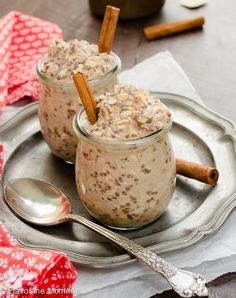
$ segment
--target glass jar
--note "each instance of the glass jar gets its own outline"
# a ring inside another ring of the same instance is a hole
[[[44,139],[50,148],[53,154],[70,163],[74,163],[75,161],[77,143],[77,139],[73,132],[72,123],[74,115],[81,109],[82,105],[76,88],[72,79],[68,81],[58,80],[47,77],[40,71],[43,60],[42,58],[37,67],[37,78],[41,85],[41,88],[38,113],[41,127],[41,131]],[[115,64],[112,70],[97,79],[89,81],[89,83],[93,91],[95,96],[97,96],[112,89],[113,85],[117,82],[117,76],[121,68],[121,63],[120,59],[116,54],[112,53],[115,58]]]
[[[78,144],[76,160],[76,183],[79,196],[81,201],[91,215],[104,224],[113,228],[122,229],[134,229],[147,225],[161,216],[166,209],[174,191],[176,178],[176,164],[171,144],[169,139],[168,132],[171,126],[171,120],[165,128],[140,139],[120,141],[112,141],[106,140],[93,136],[84,130],[82,123],[86,115],[82,109],[74,119],[73,125],[74,131],[79,140]]]

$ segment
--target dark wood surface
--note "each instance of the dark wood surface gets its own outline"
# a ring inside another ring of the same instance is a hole
[[[169,50],[177,61],[183,68],[204,101],[211,109],[231,119],[236,121],[235,105],[236,95],[236,0],[223,1],[217,0],[211,0],[207,6],[194,10],[189,10],[180,6],[178,0],[168,0],[161,13],[154,16],[136,21],[119,22],[114,47],[115,52],[122,58],[123,69],[131,67],[146,58],[161,51]],[[62,28],[66,41],[73,38],[86,39],[92,42],[97,42],[101,24],[100,20],[91,15],[86,0],[0,0],[0,17],[12,10],[16,10],[57,23]],[[206,16],[206,23],[203,29],[150,42],[145,41],[142,31],[142,27],[164,22],[172,22],[200,15]],[[218,279],[210,284],[210,298],[236,298],[236,274],[229,274]],[[156,298],[173,298],[178,297],[172,290],[160,295],[156,295]]]

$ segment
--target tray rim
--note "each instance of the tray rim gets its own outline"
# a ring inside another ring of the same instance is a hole
[[[186,237],[181,238],[177,240],[170,240],[162,243],[149,246],[152,251],[160,253],[172,251],[190,246],[201,240],[204,237],[209,234],[213,233],[222,226],[228,216],[236,206],[236,192],[232,196],[228,198],[222,206],[217,212],[212,220],[206,224],[194,229],[191,234]],[[236,126],[232,121],[220,115],[191,99],[181,95],[171,93],[159,92],[151,92],[167,102],[175,102],[184,106],[188,109],[204,118],[210,122],[220,126],[223,130],[225,135],[230,137],[234,146],[234,152],[236,155]],[[97,268],[110,268],[128,264],[137,261],[127,254],[117,255],[119,256],[103,257],[95,257],[78,254],[61,249],[62,250],[56,250],[66,253],[72,261],[81,265]],[[18,122],[37,112],[38,104],[37,102],[28,105],[2,125],[0,127],[0,134],[14,127]],[[16,238],[20,245],[29,249],[38,249],[42,250],[47,249],[53,249],[50,247],[34,245],[24,242],[23,240],[16,236]],[[4,176],[5,165],[7,161],[11,156],[4,162],[3,174]],[[1,187],[3,188],[3,183],[1,180]]]

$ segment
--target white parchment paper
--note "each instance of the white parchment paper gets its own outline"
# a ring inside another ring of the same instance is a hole
[[[80,293],[77,297],[86,298],[92,298],[96,297],[105,298],[118,298],[116,297],[129,298],[133,297],[142,298],[147,298],[170,288],[167,282],[160,275],[153,273],[142,265],[137,262],[133,264],[113,269],[93,269],[78,267],[78,279],[75,285],[75,291]],[[210,281],[223,274],[236,271],[236,235],[235,231],[236,219],[236,212],[234,211],[229,217],[221,229],[216,234],[212,235],[191,247],[162,255],[163,257],[174,265],[182,268],[186,268],[204,275],[208,281]],[[147,90],[179,94],[193,99],[202,103],[202,101],[184,72],[168,51],[153,56],[135,66],[131,69],[122,72],[119,78],[121,82],[134,84]]]

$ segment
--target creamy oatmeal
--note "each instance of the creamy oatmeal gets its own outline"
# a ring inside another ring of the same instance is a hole
[[[151,133],[164,128],[169,123],[171,116],[169,111],[165,105],[164,106],[157,97],[142,89],[138,89],[132,85],[117,84],[114,87],[112,92],[108,92],[96,98],[98,110],[99,110],[98,121],[94,124],[90,123],[86,117],[84,120],[84,126],[90,134],[101,137],[105,139],[113,139],[120,140],[141,138]]]
[[[57,80],[71,80],[72,75],[80,72],[86,75],[89,80],[93,80],[101,76],[110,71],[114,68],[115,63],[115,59],[114,55],[105,53],[99,53],[98,47],[96,44],[92,44],[87,41],[75,39],[67,42],[63,41],[54,41],[49,50],[49,52],[43,61],[41,68],[41,72],[47,76]]]
[[[143,226],[151,222],[157,218],[165,211],[173,193],[175,185],[175,160],[168,135],[171,124],[171,116],[167,107],[157,98],[146,91],[137,88],[131,85],[116,85],[113,90],[97,97],[98,121],[94,124],[89,123],[86,115],[82,110],[74,124],[74,128],[80,140],[77,153],[76,172],[76,182],[80,198],[90,213],[96,218],[107,225],[117,228],[135,228]]]
[[[73,117],[82,107],[80,99],[71,76],[75,73],[80,72],[84,73],[87,77],[95,95],[99,95],[106,91],[111,89],[113,85],[117,82],[117,74],[120,69],[120,58],[114,54],[98,53],[98,46],[85,41],[72,40],[67,42],[61,41],[55,41],[52,45],[48,53],[39,64],[37,68],[37,75],[41,85],[41,92],[39,108],[39,117],[41,126],[41,130],[44,138],[54,154],[68,162],[74,162],[75,160],[77,141],[72,128],[72,121]]]

